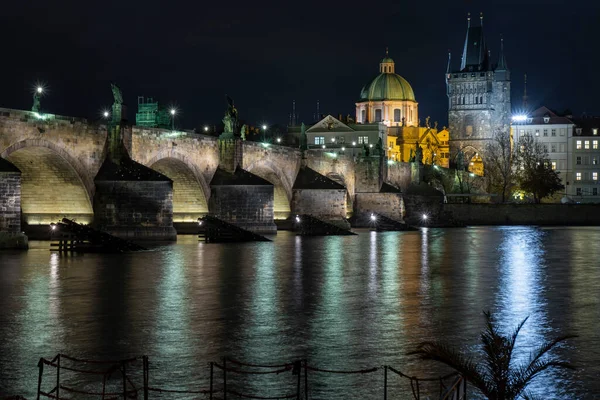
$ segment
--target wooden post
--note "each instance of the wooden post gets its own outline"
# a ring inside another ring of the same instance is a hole
[[[212,362],[210,362],[210,385],[209,396],[209,400],[212,400],[213,398],[213,385],[214,367],[214,363]]]
[[[40,395],[42,380],[44,365],[44,359],[42,358],[41,357],[38,363],[39,372],[38,381],[38,385],[37,400],[40,400]]]
[[[56,398],[57,400],[60,399],[60,366],[61,356],[62,355],[58,354],[57,359],[57,366],[56,385]]]
[[[123,395],[123,399],[126,400],[127,398],[127,389],[126,370],[126,365],[124,361],[121,362],[122,377]]]
[[[299,360],[295,362],[295,364],[294,368],[296,369],[296,365],[298,367],[297,370],[297,397],[296,395],[297,400],[300,400],[301,392],[301,385],[302,365],[302,360]]]
[[[307,365],[307,361],[305,358],[304,363],[304,384],[305,400],[308,400],[308,376],[307,378],[308,370]]]
[[[224,390],[223,396],[223,400],[227,400],[227,381],[226,358],[223,358],[223,392]]]
[[[149,373],[148,358],[147,356],[143,356],[143,377],[144,383],[143,381],[144,387],[143,389],[144,393],[144,400],[148,400],[149,395],[148,391],[149,383]]]
[[[384,400],[387,400],[387,392],[388,374],[388,365],[384,366]]]

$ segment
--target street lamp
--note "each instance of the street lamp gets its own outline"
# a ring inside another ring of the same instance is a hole
[[[110,115],[109,111],[105,110],[104,112],[103,110],[103,117],[106,119],[108,119]]]
[[[277,143],[281,143],[281,138],[277,138]]]
[[[41,94],[43,91],[43,87],[39,86],[36,88],[37,93]]]
[[[170,112],[172,121],[172,130],[174,130],[174,119],[176,114],[176,110],[175,108],[171,108]]]
[[[204,131],[207,132],[208,132],[209,128],[208,126],[204,126]]]

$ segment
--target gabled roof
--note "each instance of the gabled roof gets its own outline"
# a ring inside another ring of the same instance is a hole
[[[527,125],[557,124],[573,124],[572,120],[566,117],[558,115],[548,108],[544,106],[542,106],[532,112],[529,116],[531,122],[528,121]],[[547,118],[549,118],[547,123],[546,120]]]
[[[307,167],[301,167],[299,171],[293,186],[293,189],[323,189],[336,190],[345,189],[344,186],[325,176],[320,174],[312,169]]]
[[[305,131],[308,133],[319,132],[350,132],[354,131],[354,130],[331,115],[328,115]]]
[[[439,144],[440,141],[439,140],[436,134],[431,129],[427,129],[421,136],[418,140],[419,143],[423,143],[424,140],[429,136],[431,136],[433,139],[435,143]]]
[[[219,167],[215,172],[209,186],[239,185],[242,186],[273,186],[273,184],[266,180],[243,169],[238,166],[233,174]]]

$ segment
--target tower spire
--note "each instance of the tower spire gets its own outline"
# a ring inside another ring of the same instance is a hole
[[[483,12],[480,12],[480,26],[483,26]]]
[[[448,57],[447,68],[446,73],[449,74],[451,70],[451,52],[449,48],[448,50]]]
[[[526,110],[527,108],[527,102],[528,98],[527,93],[527,75],[525,72],[524,77],[524,83],[523,102],[523,109]]]
[[[504,47],[503,36],[501,35],[500,53],[498,63],[497,70],[506,70],[508,69],[504,53]]]

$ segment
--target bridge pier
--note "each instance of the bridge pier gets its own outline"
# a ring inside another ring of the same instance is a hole
[[[21,173],[19,169],[11,163],[4,159],[0,158],[0,249],[28,249],[28,243],[27,237],[21,230]]]

